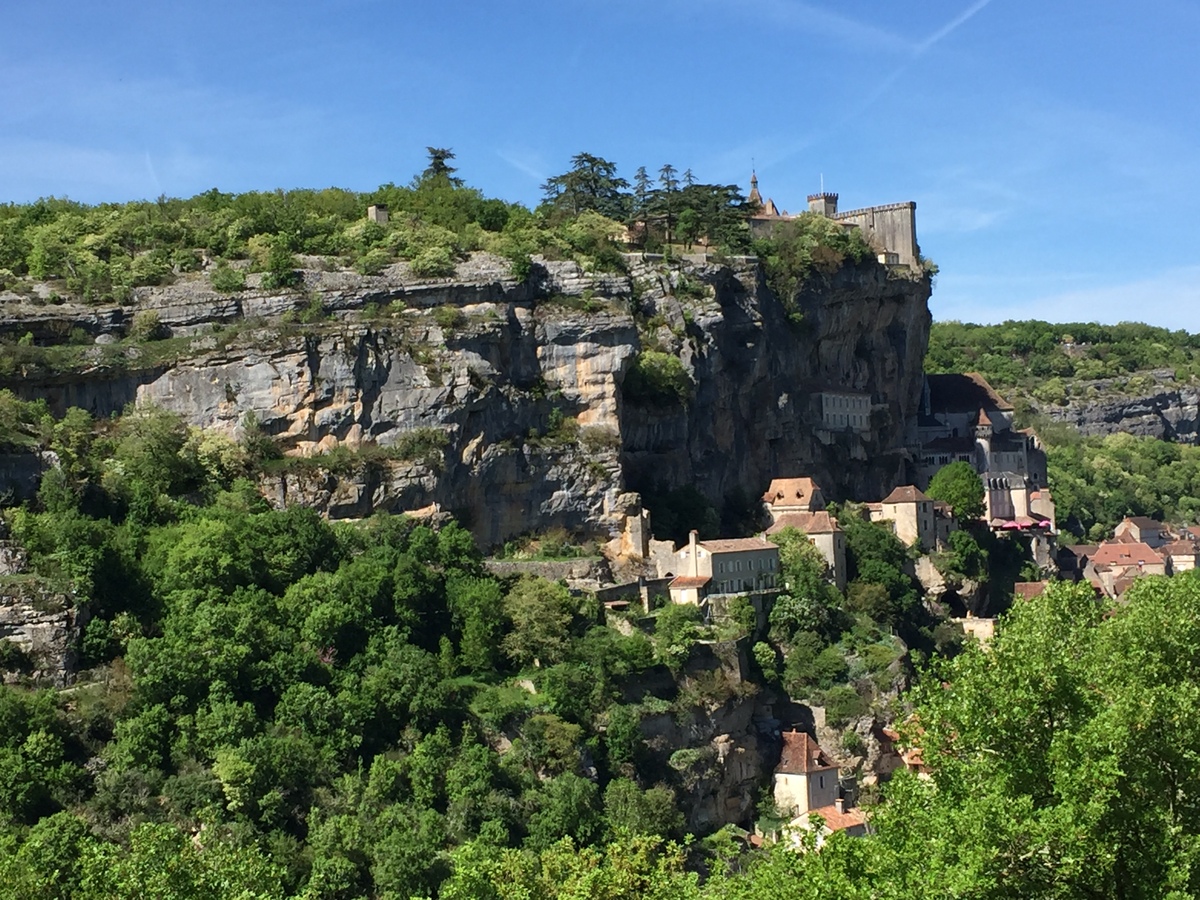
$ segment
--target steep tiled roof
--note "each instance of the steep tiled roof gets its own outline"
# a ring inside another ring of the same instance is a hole
[[[1136,580],[1135,576],[1126,575],[1115,579],[1113,583],[1113,593],[1115,597],[1120,597],[1131,587]]]
[[[820,487],[811,478],[805,477],[787,478],[772,479],[768,489],[762,498],[763,502],[770,504],[791,505],[810,502],[815,491],[820,491]]]
[[[806,534],[825,534],[842,531],[835,520],[826,510],[813,513],[788,513],[779,517],[774,524],[767,529],[766,533],[771,536],[788,527],[794,528]]]
[[[735,552],[742,551],[776,549],[776,545],[760,537],[753,537],[749,538],[723,539],[700,541],[699,545],[712,553]]]
[[[1176,540],[1160,548],[1163,552],[1172,557],[1179,556],[1196,555],[1199,549],[1195,540]]]
[[[1158,521],[1146,516],[1135,516],[1133,517],[1126,517],[1120,524],[1127,522],[1135,526],[1140,530],[1164,531],[1168,530],[1164,523]]]
[[[835,804],[812,810],[805,816],[814,814],[819,816],[824,820],[825,828],[831,832],[841,831],[849,828],[865,825],[866,819],[864,811],[860,807],[844,808],[840,811]]]
[[[1136,565],[1140,563],[1150,565],[1163,563],[1163,558],[1156,551],[1145,544],[1140,542],[1126,543],[1105,542],[1100,545],[1092,558],[1094,565],[1125,566]]]
[[[793,730],[782,735],[783,745],[780,761],[775,770],[777,774],[806,774],[817,771],[833,768],[824,754],[816,740],[806,733]]]
[[[997,393],[980,373],[971,373],[959,374],[927,374],[931,407],[934,412],[974,412],[982,409],[1007,412],[1014,408]]]
[[[913,485],[896,487],[882,502],[887,504],[904,503],[910,503],[930,500],[931,499]]]

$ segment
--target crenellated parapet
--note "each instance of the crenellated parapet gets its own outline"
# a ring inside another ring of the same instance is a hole
[[[877,250],[879,261],[889,265],[904,265],[916,270],[922,263],[916,235],[915,218],[915,202],[909,201],[867,207],[838,212],[839,194],[832,192],[821,191],[807,196],[807,212],[831,219],[848,228],[859,228],[866,239]],[[759,208],[758,214],[750,218],[751,231],[756,236],[768,236],[777,223],[793,219],[797,216],[779,211],[772,199],[762,200],[756,174],[752,179],[752,194]]]

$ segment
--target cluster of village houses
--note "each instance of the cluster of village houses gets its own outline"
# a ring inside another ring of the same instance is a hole
[[[1121,597],[1137,577],[1144,575],[1171,575],[1196,568],[1200,549],[1200,526],[1173,527],[1147,517],[1126,517],[1115,529],[1113,538],[1096,545],[1065,545],[1059,550],[1057,558],[1060,578],[1089,581],[1097,591],[1115,599]]]
[[[926,553],[945,547],[957,523],[949,505],[931,499],[921,490],[941,467],[958,460],[970,463],[983,481],[986,523],[997,533],[1020,533],[1029,540],[1037,560],[1046,568],[1056,564],[1062,579],[1090,581],[1098,593],[1117,598],[1141,575],[1168,575],[1196,568],[1200,552],[1200,527],[1173,528],[1147,517],[1128,517],[1119,524],[1112,539],[1096,545],[1069,545],[1055,549],[1055,510],[1046,481],[1046,457],[1034,433],[1013,428],[1011,407],[977,374],[927,376],[913,456],[917,483],[897,487],[880,501],[863,504],[858,513],[890,526],[901,541]],[[811,477],[773,478],[761,501],[770,525],[758,536],[737,539],[699,540],[694,531],[688,543],[658,561],[660,574],[670,574],[669,589],[673,602],[701,604],[716,596],[773,592],[782,588],[778,548],[768,538],[789,526],[804,534],[825,560],[830,581],[842,588],[847,583],[845,535],[828,509],[822,489]],[[838,768],[811,735],[794,729],[784,733],[781,757],[774,774],[774,798],[777,809],[791,820],[787,831],[798,846],[801,834],[812,831],[816,847],[831,833],[865,834],[868,823],[839,778]],[[903,766],[924,773],[919,748],[899,749],[897,733],[879,727],[877,734],[886,770]],[[960,620],[967,631],[985,640],[991,635],[991,619]],[[1047,582],[1017,583],[1017,596],[1037,596]]]
[[[862,510],[873,521],[889,524],[901,541],[928,554],[944,547],[956,525],[953,510],[946,503],[932,500],[922,490],[938,470],[955,461],[969,462],[984,483],[985,520],[997,532],[1019,532],[1031,536],[1037,556],[1048,563],[1055,526],[1055,509],[1046,481],[1046,457],[1033,431],[1013,429],[1013,409],[977,373],[926,376],[912,454],[916,483],[899,486],[881,500],[864,504]],[[774,478],[761,499],[770,524],[760,536],[736,539],[699,541],[693,532],[688,544],[658,559],[659,575],[671,575],[670,594],[674,602],[703,603],[709,596],[768,591],[778,588],[779,569],[778,550],[767,538],[788,527],[804,533],[825,560],[831,582],[844,589],[847,578],[844,532],[829,511],[821,487],[809,476]],[[829,405],[854,410],[853,403]],[[847,419],[858,418],[852,413],[840,412]],[[852,420],[844,427],[857,428]]]
[[[889,526],[903,543],[926,554],[945,548],[957,524],[953,508],[926,495],[922,489],[940,468],[958,460],[969,463],[983,481],[986,522],[995,532],[1025,534],[1040,561],[1050,564],[1056,527],[1054,506],[1046,482],[1046,457],[1033,431],[1013,428],[1013,408],[978,374],[927,376],[912,445],[914,483],[897,487],[879,501],[858,505],[852,513]],[[761,499],[768,525],[758,536],[702,541],[693,530],[686,545],[656,555],[660,576],[667,576],[672,602],[704,605],[721,596],[771,593],[782,588],[779,549],[769,538],[784,529],[795,528],[818,550],[826,565],[828,578],[841,590],[847,581],[845,533],[828,509],[825,493],[811,476],[773,478]],[[781,758],[774,775],[775,807],[789,819],[792,838],[815,828],[814,840],[818,846],[830,832],[866,833],[864,812],[853,804],[840,783],[838,769],[810,734],[794,730],[784,733]],[[869,416],[869,402],[841,390],[822,397],[823,426],[859,429]],[[896,734],[887,729],[877,729],[886,768],[922,768],[919,750],[899,751]],[[968,630],[987,638],[990,619],[964,623]]]
[[[1200,554],[1200,528],[1173,529],[1147,518],[1126,518],[1116,529],[1114,539],[1095,545],[1055,547],[1055,507],[1048,487],[1046,454],[1033,430],[1014,428],[1014,409],[978,373],[926,375],[918,417],[909,439],[914,483],[897,487],[881,500],[859,507],[874,522],[888,523],[902,542],[927,554],[944,548],[957,525],[953,509],[922,492],[940,469],[954,462],[967,462],[978,473],[984,487],[985,521],[997,533],[1019,533],[1028,539],[1034,558],[1044,569],[1057,565],[1061,578],[1089,581],[1099,593],[1118,598],[1139,575],[1168,574],[1195,568]],[[778,547],[767,538],[788,527],[803,533],[825,560],[830,581],[844,589],[847,580],[845,537],[819,485],[809,476],[774,478],[761,498],[770,525],[756,537],[701,541],[693,530],[687,545],[654,555],[660,576],[668,576],[672,602],[704,605],[713,597],[773,592],[782,588]],[[861,836],[868,828],[863,811],[851,803],[837,769],[813,736],[793,728],[782,735],[782,754],[773,776],[776,809],[790,819],[789,833],[798,845],[800,833],[813,830],[816,847],[833,831]],[[880,263],[917,267],[921,260],[915,232],[915,204],[905,203],[839,213],[836,194],[822,193],[808,197],[808,210],[860,230],[880,251]],[[861,432],[871,429],[872,396],[843,386],[818,392],[819,430]],[[919,748],[900,749],[894,730],[877,728],[884,772],[903,766],[925,774]],[[757,179],[752,177],[750,199],[760,207],[750,224],[755,234],[768,234],[781,222],[792,218],[759,193]],[[992,619],[958,620],[966,631],[985,641],[991,637]],[[1035,596],[1045,589],[1045,582],[1017,583],[1017,596]],[[648,521],[639,520],[648,540]]]

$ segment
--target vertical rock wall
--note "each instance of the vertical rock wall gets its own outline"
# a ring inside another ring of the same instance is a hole
[[[878,497],[907,477],[905,446],[915,418],[929,325],[929,280],[900,277],[876,263],[839,271],[798,298],[803,320],[794,325],[764,283],[756,259],[717,263],[631,257],[628,275],[588,275],[573,263],[542,263],[524,285],[501,277],[502,262],[475,259],[450,283],[414,286],[343,274],[313,276],[308,298],[245,297],[240,306],[279,313],[253,328],[243,319],[234,339],[212,335],[235,315],[225,297],[147,295],[139,298],[193,341],[175,362],[110,370],[18,378],[4,385],[26,398],[43,397],[60,408],[76,404],[102,416],[117,412],[129,401],[158,404],[194,424],[238,436],[251,414],[289,455],[313,456],[341,447],[398,447],[418,429],[438,429],[447,443],[435,459],[405,460],[377,454],[370,463],[345,468],[295,467],[264,479],[264,490],[278,503],[309,503],[335,516],[363,516],[375,509],[454,512],[488,545],[552,526],[612,537],[622,524],[621,493],[650,484],[694,485],[716,503],[733,494],[754,498],[773,476],[812,474],[834,498]],[[648,346],[678,355],[692,385],[685,403],[649,405],[626,396],[624,379],[634,358]],[[820,391],[834,388],[871,395],[871,426],[863,431],[829,430],[821,424]],[[287,310],[319,297],[334,319],[300,326]]]

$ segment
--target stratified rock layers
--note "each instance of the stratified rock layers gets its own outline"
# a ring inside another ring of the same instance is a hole
[[[772,476],[812,474],[834,498],[876,497],[905,478],[929,327],[929,283],[874,264],[842,270],[805,291],[791,320],[765,285],[756,259],[664,261],[631,256],[629,275],[587,275],[573,263],[541,263],[527,282],[517,284],[498,260],[476,256],[452,281],[413,284],[394,274],[377,278],[307,272],[305,296],[246,295],[235,303],[203,289],[147,291],[136,299],[179,334],[193,334],[191,349],[169,364],[15,379],[4,385],[22,394],[109,415],[130,401],[158,404],[196,425],[239,435],[251,418],[289,454],[302,456],[369,445],[397,449],[419,429],[436,429],[446,436],[444,451],[407,462],[379,454],[372,463],[340,468],[294,467],[264,479],[264,490],[279,503],[310,503],[335,516],[361,516],[377,510],[439,509],[459,515],[486,545],[552,525],[605,535],[620,525],[619,495],[630,487],[694,485],[714,502],[758,495]],[[689,383],[685,400],[633,397],[623,388],[634,358],[646,348],[679,356]],[[853,430],[823,424],[821,395],[834,390],[871,396],[870,427]],[[117,330],[131,311],[96,313],[98,332]],[[294,311],[317,304],[333,319],[300,325]],[[239,328],[235,340],[205,334],[232,321]]]

